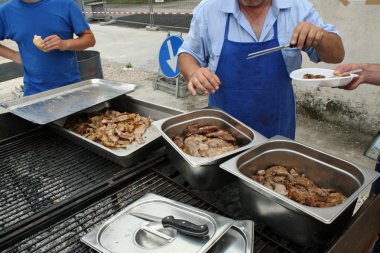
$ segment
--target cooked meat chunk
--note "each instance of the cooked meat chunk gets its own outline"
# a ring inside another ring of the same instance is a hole
[[[193,156],[200,157],[210,157],[217,156],[230,151],[237,149],[238,147],[236,144],[236,138],[231,134],[227,131],[223,130],[216,126],[211,125],[201,126],[197,124],[194,124],[187,127],[183,132],[183,136],[174,136],[173,140],[176,144],[179,147],[186,153]]]
[[[144,117],[135,113],[123,113],[113,110],[107,110],[103,113],[98,113],[74,115],[67,120],[65,127],[91,140],[98,142],[107,147],[112,148],[127,148],[131,143],[135,141],[140,144],[144,143],[143,135],[151,123],[151,119],[148,117]]]
[[[303,76],[303,79],[322,79],[326,78],[325,76],[321,75],[306,74]]]
[[[274,191],[284,196],[287,196],[288,192],[285,186],[286,185],[280,184],[275,184]]]
[[[334,77],[345,77],[350,76],[350,73],[342,73],[338,74],[334,74]]]
[[[314,207],[332,207],[341,204],[347,197],[331,188],[322,188],[317,185],[311,180],[302,175],[300,176],[296,169],[292,168],[289,172],[284,166],[273,166],[264,170],[260,170],[254,175],[249,177],[268,188],[278,193],[302,204]]]
[[[226,131],[222,130],[218,130],[218,131],[206,134],[206,137],[211,138],[218,138],[227,142],[233,143],[234,144],[236,143],[236,139],[233,135]]]

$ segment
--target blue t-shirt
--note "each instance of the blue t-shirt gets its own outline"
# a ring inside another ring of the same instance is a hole
[[[74,32],[77,36],[89,27],[77,3],[73,0],[43,0],[33,3],[26,3],[21,0],[11,0],[0,6],[0,40],[9,39],[17,42],[23,63],[24,71],[24,94],[29,95],[80,81],[80,77],[76,54],[74,51],[66,51],[54,50],[46,53],[38,49],[33,43],[34,35],[40,35],[43,39],[48,36],[56,34],[63,40],[73,38]]]

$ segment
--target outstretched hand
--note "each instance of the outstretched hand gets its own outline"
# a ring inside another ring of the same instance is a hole
[[[366,79],[366,78],[363,72],[358,74],[360,75],[359,76],[354,78],[350,83],[345,86],[339,87],[339,88],[348,90],[352,90],[357,88],[360,84],[365,83]],[[341,65],[335,68],[334,70],[334,74],[339,74],[362,68],[361,64],[344,64],[346,65]]]

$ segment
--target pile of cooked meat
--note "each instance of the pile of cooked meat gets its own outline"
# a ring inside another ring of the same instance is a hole
[[[102,113],[100,112],[88,114],[81,114],[70,116],[66,122],[65,127],[89,139],[97,142],[109,148],[127,148],[131,143],[135,141],[139,144],[144,143],[143,136],[146,130],[151,124],[152,120],[148,117],[144,117],[135,113],[123,113],[113,110],[107,110]]]
[[[211,157],[219,155],[237,149],[239,146],[236,145],[236,138],[232,134],[227,131],[221,129],[217,126],[213,125],[209,125],[201,126],[198,124],[194,124],[187,127],[183,132],[183,136],[175,136],[173,139],[177,146],[181,148],[184,152],[190,155],[198,157]]]
[[[278,193],[302,204],[314,207],[332,207],[341,204],[347,197],[333,189],[319,187],[312,181],[304,176],[299,175],[296,170],[292,168],[289,172],[284,166],[273,166],[264,170],[259,170],[256,175],[252,175],[251,178],[267,187],[268,188]]]

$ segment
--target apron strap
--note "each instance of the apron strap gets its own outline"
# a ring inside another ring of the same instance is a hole
[[[230,17],[231,14],[229,13],[227,17],[225,30],[224,39],[227,40],[228,38],[229,29]]]

